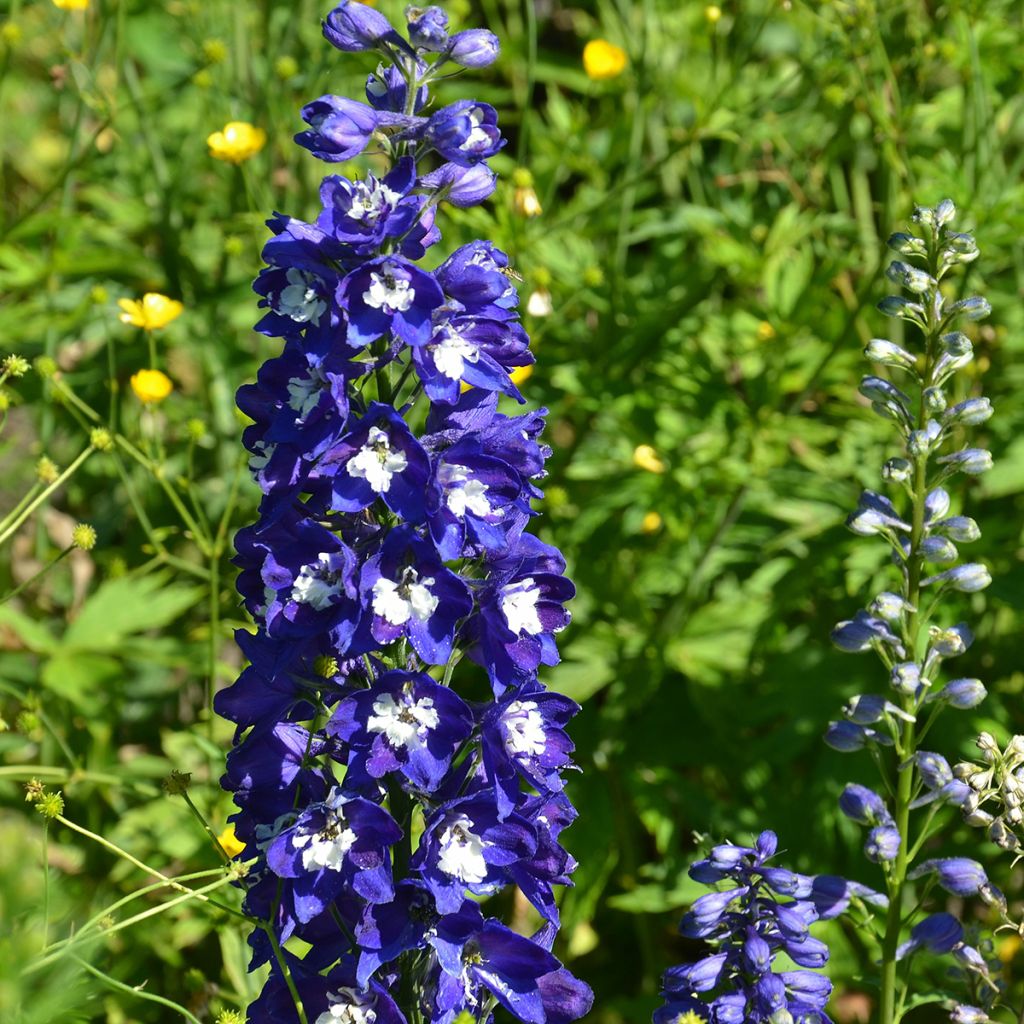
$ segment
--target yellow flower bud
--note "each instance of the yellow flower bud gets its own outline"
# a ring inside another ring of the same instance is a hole
[[[37,373],[44,379],[49,379],[55,376],[58,369],[56,361],[52,357],[46,356],[39,356],[34,361],[34,367]]]
[[[275,75],[282,80],[287,80],[296,76],[300,69],[297,61],[292,55],[283,55],[275,60],[274,69]]]
[[[722,17],[722,11],[720,7],[716,5],[707,5],[704,10],[704,15],[707,21],[714,26]]]
[[[618,77],[625,69],[628,62],[627,54],[621,47],[602,39],[589,41],[584,48],[583,55],[583,63],[586,74],[593,80],[604,80]]]
[[[40,482],[47,484],[54,482],[59,477],[59,468],[53,460],[46,456],[42,456],[38,461],[36,465],[36,475]]]
[[[641,444],[635,448],[632,458],[633,463],[636,467],[649,472],[659,474],[665,472],[665,466],[653,447],[646,444]]]
[[[98,427],[90,430],[90,443],[93,448],[103,452],[111,450],[114,446],[114,441],[110,432],[106,428]]]
[[[158,370],[145,369],[140,371],[130,377],[130,385],[137,398],[145,404],[162,402],[173,390],[173,385],[171,381],[165,374]]]
[[[89,5],[89,0],[51,0],[54,6],[62,10],[86,10]]]
[[[75,547],[84,551],[89,551],[93,549],[96,543],[97,535],[95,528],[91,525],[87,523],[77,523],[72,530],[72,542]]]
[[[772,324],[767,321],[761,321],[757,328],[757,336],[760,341],[768,341],[772,339],[776,336],[776,332]]]
[[[61,792],[45,792],[35,803],[36,810],[46,819],[51,820],[62,814],[64,810],[64,801]]]
[[[233,824],[228,824],[218,837],[218,842],[228,856],[233,858],[242,852],[245,848],[246,844],[237,838]]]
[[[661,527],[663,523],[661,515],[656,511],[647,511],[641,522],[641,529],[643,533],[648,534],[657,532]]]
[[[239,164],[259,153],[267,141],[266,131],[247,122],[233,121],[225,125],[223,130],[210,134],[207,139],[210,155],[216,159],[235,164]]]
[[[0,28],[0,39],[9,46],[14,46],[21,41],[22,33],[20,26],[13,21],[6,21]]]
[[[513,384],[517,386],[524,382],[532,376],[534,369],[534,364],[524,365],[513,369],[509,376]]]
[[[203,55],[206,61],[210,64],[218,64],[222,63],[227,59],[228,51],[226,44],[220,39],[212,38],[203,41],[202,46]]]
[[[0,367],[5,375],[14,378],[19,378],[28,372],[30,368],[29,362],[23,357],[19,355],[8,355],[3,361]]]
[[[181,302],[158,293],[146,293],[141,300],[119,299],[118,304],[122,311],[120,317],[121,321],[146,330],[156,330],[164,327],[180,316],[184,308]]]

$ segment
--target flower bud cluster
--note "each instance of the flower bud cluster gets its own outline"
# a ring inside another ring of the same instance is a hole
[[[654,1014],[654,1024],[669,1024],[690,1019],[718,1024],[828,1024],[824,1010],[833,987],[827,977],[814,972],[826,964],[830,955],[826,944],[810,935],[811,923],[840,916],[854,900],[886,907],[886,897],[836,876],[807,876],[768,864],[778,848],[776,834],[764,830],[751,847],[726,844],[713,847],[708,857],[693,864],[688,872],[694,880],[709,886],[728,885],[697,899],[679,926],[683,936],[707,940],[716,950],[700,960],[670,968],[663,977],[663,1006]],[[775,962],[781,954],[797,965],[797,970],[778,969]]]
[[[314,222],[276,214],[255,289],[266,312],[256,329],[285,343],[237,397],[252,422],[244,436],[253,475],[263,493],[258,522],[237,535],[238,589],[258,628],[237,635],[249,667],[215,700],[218,712],[238,726],[223,782],[240,809],[232,821],[248,870],[244,909],[254,920],[252,969],[269,962],[270,974],[248,1020],[297,1022],[299,1000],[309,1024],[400,1024],[406,1020],[450,1024],[464,1014],[486,1021],[497,1004],[521,1021],[571,1021],[587,1011],[592,996],[550,953],[560,920],[555,891],[569,882],[575,863],[558,839],[576,815],[562,788],[573,747],[564,730],[579,707],[538,680],[540,667],[558,662],[556,635],[570,620],[564,604],[574,593],[561,554],[528,531],[549,450],[540,442],[543,412],[509,415],[498,410],[499,394],[523,401],[509,374],[532,361],[506,256],[487,240],[465,244],[430,272],[416,264],[441,237],[434,220],[441,201],[470,207],[495,188],[486,160],[504,146],[493,107],[465,99],[423,117],[429,84],[443,65],[482,67],[497,58],[498,40],[484,29],[450,34],[441,8],[408,8],[405,38],[373,7],[343,0],[323,23],[325,38],[341,51],[374,53],[383,61],[368,77],[365,103],[328,94],[307,105],[299,144],[324,161],[350,160],[372,145],[391,161],[382,177],[325,177]],[[542,925],[530,938],[484,914],[478,900],[514,885],[535,908]],[[450,684],[462,658],[478,681],[461,694]]]
[[[1002,749],[991,734],[983,732],[977,737],[977,745],[981,753],[982,764],[966,761],[958,762],[953,769],[954,776],[969,788],[969,795],[960,806],[967,824],[987,829],[990,840],[1007,851],[1016,852],[1021,850],[1024,831],[1024,736],[1014,735]]]

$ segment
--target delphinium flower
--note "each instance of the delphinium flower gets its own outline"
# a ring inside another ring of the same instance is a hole
[[[886,906],[885,896],[835,876],[806,876],[768,863],[776,853],[777,836],[764,830],[750,847],[727,844],[712,847],[707,857],[692,864],[688,874],[698,882],[718,889],[697,899],[682,920],[680,930],[686,937],[706,940],[715,950],[698,961],[670,968],[664,975],[662,993],[665,1004],[654,1013],[653,1024],[828,1024],[825,1008],[833,986],[818,970],[829,961],[829,949],[809,932],[814,921],[831,919],[845,912],[851,903]],[[798,969],[786,969],[784,963],[795,964]]]
[[[447,15],[438,7],[408,8],[406,36],[370,6],[344,1],[325,18],[323,34],[339,50],[374,55],[363,101],[326,94],[304,107],[298,144],[329,164],[374,150],[389,167],[353,180],[333,173],[322,180],[319,214],[310,222],[275,213],[256,289],[265,314],[256,329],[282,341],[282,348],[238,394],[239,407],[253,420],[243,436],[263,498],[258,521],[237,535],[238,589],[257,629],[238,638],[249,665],[217,699],[217,711],[238,726],[223,782],[235,798],[234,833],[248,866],[244,908],[254,921],[252,969],[270,963],[267,984],[248,1012],[250,1021],[360,1024],[489,1019],[498,1005],[528,1024],[562,1024],[586,1013],[592,995],[550,952],[559,926],[557,888],[568,885],[575,863],[559,839],[576,814],[562,787],[573,749],[565,728],[579,707],[545,688],[538,673],[559,660],[555,636],[570,620],[564,605],[573,594],[561,554],[528,531],[549,450],[542,442],[543,412],[510,413],[498,401],[523,402],[512,375],[532,363],[508,257],[487,240],[460,246],[430,272],[417,263],[442,237],[434,221],[442,205],[475,206],[493,193],[495,176],[486,163],[504,144],[493,107],[467,99],[433,108],[427,89],[440,71],[484,67],[498,57],[498,39],[483,28],[449,34]],[[536,932],[521,936],[489,914],[485,898],[513,885],[536,907]]]
[[[974,594],[992,582],[988,570],[979,563],[961,562],[959,547],[981,535],[975,520],[955,512],[948,486],[962,474],[975,475],[992,466],[991,454],[970,444],[969,432],[992,415],[990,401],[978,394],[953,402],[954,376],[972,361],[972,342],[958,327],[987,316],[990,304],[978,295],[950,302],[940,283],[952,269],[979,256],[974,238],[951,229],[956,210],[948,199],[934,207],[915,210],[913,232],[892,235],[888,245],[900,255],[885,273],[903,292],[883,299],[878,309],[918,332],[920,343],[909,348],[886,339],[871,340],[865,355],[893,378],[865,375],[859,389],[877,414],[893,423],[901,448],[882,467],[881,478],[889,494],[866,490],[846,523],[854,533],[888,543],[894,566],[894,585],[832,631],[834,645],[849,653],[873,652],[881,661],[889,685],[885,693],[859,695],[846,704],[844,719],[830,724],[825,740],[838,751],[868,750],[884,778],[880,793],[860,785],[847,785],[839,801],[843,813],[866,828],[864,855],[881,866],[890,904],[881,925],[879,1022],[893,1024],[903,1014],[909,979],[900,962],[921,951],[954,957],[975,1004],[954,1006],[952,1020],[984,1020],[996,990],[986,963],[954,916],[944,911],[927,915],[926,897],[934,885],[962,899],[979,898],[1005,920],[1006,902],[976,860],[936,857],[916,863],[925,846],[934,847],[937,815],[943,806],[957,807],[1001,836],[1007,831],[1002,820],[979,809],[1004,758],[988,751],[989,768],[980,774],[952,768],[942,754],[922,749],[920,740],[943,709],[972,709],[986,696],[978,679],[956,678],[946,664],[969,649],[974,637],[967,623],[951,621],[944,607],[958,594]],[[1012,770],[1000,771],[996,789],[1013,779]],[[916,1001],[943,998],[930,993]]]

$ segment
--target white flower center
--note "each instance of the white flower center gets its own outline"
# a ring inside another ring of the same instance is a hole
[[[459,148],[464,151],[468,151],[487,146],[490,142],[490,137],[482,126],[484,121],[484,111],[478,107],[474,107],[468,113],[471,129],[467,137]]]
[[[444,829],[440,838],[439,868],[448,875],[470,884],[481,883],[486,876],[488,868],[482,852],[490,845],[470,830],[474,824],[466,816],[459,816]]]
[[[396,582],[382,577],[373,586],[373,611],[384,618],[393,625],[403,625],[413,617],[420,622],[426,622],[434,612],[440,600],[430,592],[429,587],[435,583],[435,578],[425,576],[421,581],[415,569],[409,567],[404,570],[400,581]]]
[[[430,346],[430,352],[437,370],[444,376],[452,380],[460,380],[465,372],[465,362],[476,363],[479,358],[479,348],[452,329],[447,328],[442,331],[441,340]]]
[[[501,718],[505,733],[505,747],[510,755],[525,754],[531,756],[538,756],[544,752],[546,745],[546,736],[544,728],[544,720],[538,709],[537,703],[532,701],[513,701]]]
[[[292,588],[291,599],[300,604],[310,604],[317,612],[326,609],[342,591],[344,586],[341,570],[331,568],[331,554],[326,552],[319,554],[317,562],[302,566]]]
[[[302,851],[302,861],[304,869],[308,871],[324,868],[336,871],[342,870],[345,855],[355,842],[356,834],[346,826],[343,819],[331,817],[321,832],[296,836],[293,844]]]
[[[335,994],[327,994],[330,1004],[329,1009],[319,1015],[313,1024],[375,1024],[378,1015],[371,1005],[372,996],[362,994],[351,988],[342,988]]]
[[[396,702],[391,694],[383,694],[374,700],[373,709],[374,713],[369,719],[367,725],[370,732],[383,733],[393,748],[403,747],[409,752],[423,747],[428,732],[439,725],[439,715],[431,698],[421,698],[415,701],[403,700]]]
[[[415,291],[408,280],[394,277],[388,270],[381,273],[370,271],[371,285],[363,294],[363,301],[369,306],[379,309],[386,309],[394,313],[408,311],[415,297]]]
[[[382,430],[373,426],[369,432],[367,440],[360,450],[348,461],[347,471],[350,476],[365,479],[373,491],[381,495],[388,491],[393,476],[404,471],[408,464],[407,456],[399,449],[392,449],[388,435]]]
[[[386,207],[392,207],[400,200],[400,195],[390,189],[381,182],[371,176],[368,181],[355,182],[349,215],[354,220],[363,221],[371,225],[375,224]]]
[[[327,381],[319,367],[310,367],[305,377],[293,377],[288,380],[289,406],[299,414],[297,422],[302,423],[306,417],[318,404],[321,392],[327,385]]]
[[[445,502],[450,511],[459,519],[463,519],[468,511],[472,515],[482,518],[493,514],[499,516],[503,515],[503,510],[493,510],[486,496],[488,487],[478,480],[470,478],[466,468],[458,465],[443,463],[438,472],[439,481],[445,489]]]
[[[540,589],[535,586],[533,578],[526,578],[517,582],[503,587],[501,591],[500,605],[510,630],[517,635],[525,632],[531,635],[536,635],[544,631],[537,609],[537,603],[540,597]]]
[[[314,275],[292,267],[286,273],[287,286],[280,293],[276,311],[280,314],[300,323],[316,323],[327,308],[326,302],[320,299],[314,286],[317,279]]]
[[[328,994],[329,1008],[318,1016],[314,1024],[375,1024],[378,1015],[372,1005],[374,997],[369,993],[362,993],[352,988],[342,988],[336,993]]]

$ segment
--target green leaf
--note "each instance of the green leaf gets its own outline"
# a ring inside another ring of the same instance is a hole
[[[202,595],[201,588],[169,583],[167,574],[154,574],[142,577],[126,577],[106,582],[97,589],[65,632],[61,646],[67,649],[104,652],[115,651],[123,640],[133,634],[163,628],[196,603]]]
[[[109,693],[123,676],[123,668],[117,660],[105,655],[86,653],[73,653],[69,651],[58,653],[43,666],[40,680],[47,689],[66,700],[83,713],[89,716],[99,714],[107,704]]]

